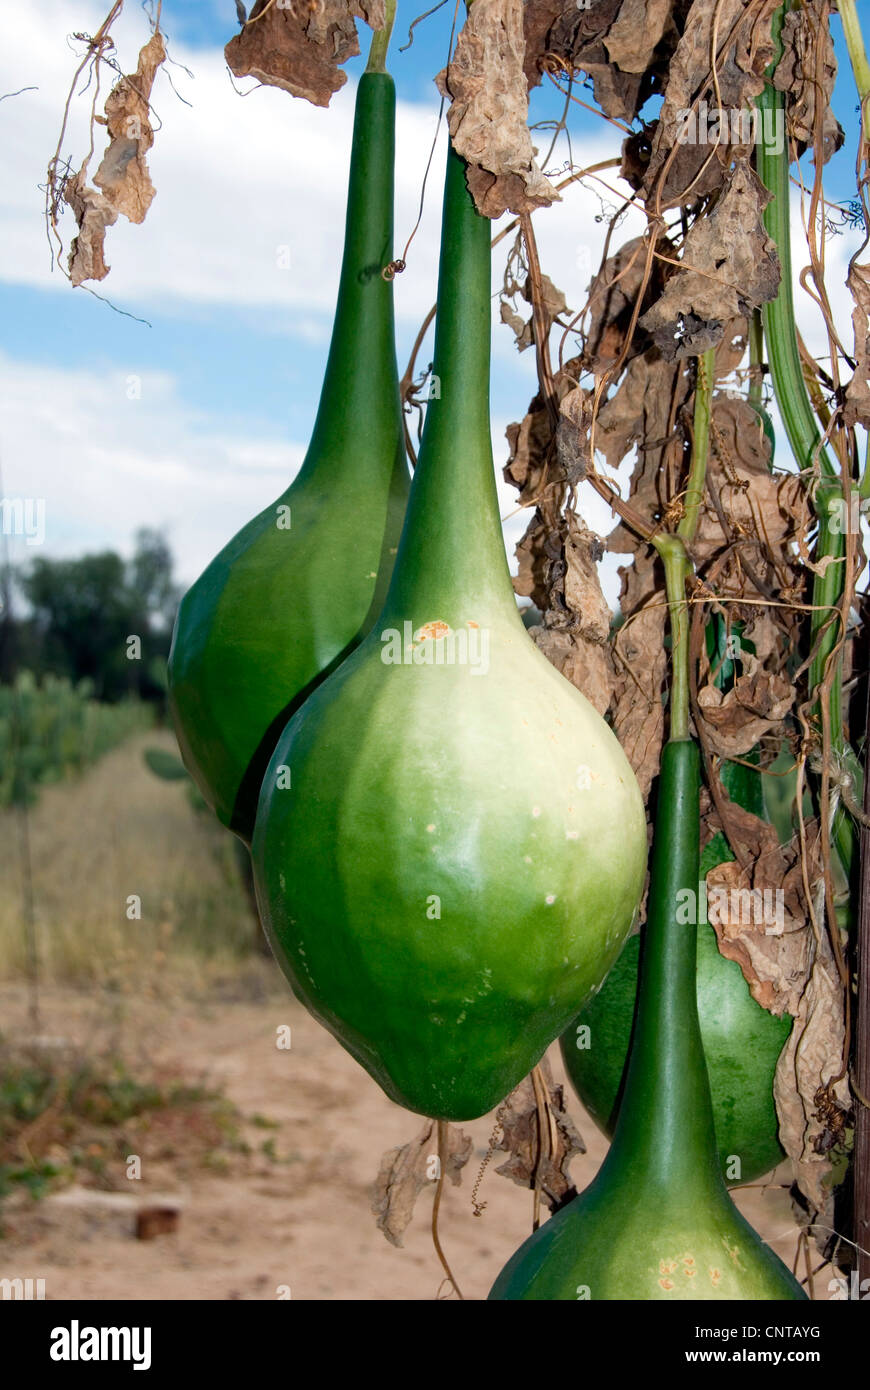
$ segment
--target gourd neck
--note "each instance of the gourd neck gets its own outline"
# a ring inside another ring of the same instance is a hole
[[[666,743],[661,764],[647,916],[641,958],[637,1015],[624,1094],[606,1167],[630,1167],[640,1182],[686,1195],[725,1191],[719,1171],[710,1089],[697,1011],[696,974],[699,859],[699,763],[696,743],[685,740]]]
[[[519,620],[504,548],[494,473],[489,411],[491,312],[491,224],[477,212],[466,184],[466,165],[450,146],[448,154],[444,199],[432,385],[404,530],[384,616],[417,624],[440,619],[452,624],[468,620],[487,622],[501,612]]]
[[[389,477],[396,460],[396,442],[402,438],[395,341],[392,284],[381,275],[392,259],[395,132],[395,89],[392,77],[385,72],[367,72],[358,80],[346,214],[344,250],[331,342],[314,429],[298,480],[321,476],[331,484],[342,479],[363,489],[371,483],[370,471],[360,466],[369,460]]]

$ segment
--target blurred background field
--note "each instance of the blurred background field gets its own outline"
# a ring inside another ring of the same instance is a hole
[[[255,974],[260,968],[259,929],[246,885],[242,849],[195,800],[188,780],[168,781],[156,777],[145,762],[145,754],[158,749],[178,757],[174,738],[167,730],[139,728],[83,775],[41,787],[35,805],[0,810],[0,833],[6,846],[3,895],[0,904],[0,975],[7,979],[21,976],[29,965],[27,902],[31,894],[39,978],[140,993],[161,988],[171,955],[174,972],[190,973],[197,989],[215,974],[244,976],[246,960]],[[136,897],[141,901],[141,917],[127,916],[138,909],[127,900]],[[135,723],[147,717],[137,710]]]

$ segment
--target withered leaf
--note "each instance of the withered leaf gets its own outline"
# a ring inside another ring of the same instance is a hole
[[[617,119],[632,120],[636,114],[645,75],[639,71],[623,71],[609,56],[604,40],[618,19],[622,5],[635,6],[637,0],[596,0],[595,4],[579,6],[575,0],[526,0],[524,18],[526,39],[525,70],[530,86],[537,84],[546,68],[564,74],[584,72],[592,79],[596,101],[606,115]],[[638,60],[639,48],[624,41],[626,61]],[[620,47],[618,35],[613,42]]]
[[[76,176],[68,180],[63,190],[63,200],[72,209],[79,231],[71,241],[68,262],[70,281],[75,287],[87,280],[103,280],[110,271],[105,259],[105,233],[121,213],[136,224],[144,220],[155,192],[146,163],[146,154],[153,144],[154,136],[149,117],[151,92],[156,74],[166,57],[164,39],[158,27],[140,51],[136,73],[121,76],[105,102],[106,120],[110,141],[94,179],[95,187],[88,186],[87,175],[90,156],[86,158]]]
[[[712,213],[694,222],[686,238],[682,267],[670,278],[660,299],[642,316],[641,323],[667,359],[699,355],[722,340],[726,322],[747,315],[762,304],[776,297],[781,276],[775,244],[765,231],[761,215],[770,197],[746,159],[738,161],[730,173]]]
[[[628,241],[604,262],[593,280],[586,309],[588,317],[584,337],[584,364],[589,370],[600,371],[615,362],[621,355],[645,272],[646,248],[644,240],[638,237]],[[645,301],[650,304],[663,290],[661,262],[655,262]],[[636,333],[629,351],[630,356],[645,349],[649,342],[645,334]]]
[[[403,1234],[412,1218],[417,1198],[424,1187],[433,1184],[438,1175],[438,1149],[437,1122],[428,1119],[414,1140],[390,1150],[383,1155],[378,1175],[372,1188],[371,1210],[377,1219],[377,1224],[391,1244],[401,1248]],[[461,1182],[461,1171],[472,1154],[473,1140],[454,1125],[447,1125],[447,1155],[444,1174],[456,1187]]]
[[[530,629],[531,636],[546,658],[604,715],[609,708],[614,691],[614,675],[609,646],[611,614],[601,588],[598,563],[603,553],[603,544],[576,514],[567,516],[567,533],[559,537],[553,532],[550,562],[547,568],[547,608],[544,624]]]
[[[452,97],[447,122],[454,147],[469,164],[468,185],[480,213],[494,219],[509,209],[518,214],[558,201],[559,195],[537,166],[528,125],[528,88],[523,66],[525,49],[522,0],[476,0],[468,14],[449,67],[436,78],[441,91]]]
[[[347,80],[339,66],[360,52],[355,17],[363,18],[373,30],[382,28],[385,20],[384,0],[318,0],[315,5],[301,4],[281,7],[266,0],[257,0],[246,25],[224,48],[227,65],[237,77],[252,76],[263,84],[279,87],[318,106],[328,106],[332,96]]]
[[[785,15],[781,33],[783,54],[774,74],[774,86],[785,93],[786,112],[792,137],[801,145],[813,145],[817,105],[820,99],[824,105],[822,132],[822,163],[826,162],[844,143],[844,133],[830,106],[837,72],[837,63],[830,29],[829,0],[804,0],[802,7]],[[819,45],[822,49],[819,63]]]
[[[783,598],[800,599],[804,579],[794,545],[801,546],[812,522],[806,491],[796,475],[771,472],[770,445],[761,417],[746,400],[726,394],[717,394],[713,401],[706,494],[699,512],[698,526],[690,553],[701,575],[714,560],[716,564],[716,591],[722,595],[758,595],[755,580]],[[777,621],[786,626],[793,620],[786,610],[778,608]]]
[[[508,277],[501,296],[500,311],[501,321],[510,327],[515,335],[517,350],[521,352],[534,345],[534,321],[533,314],[526,320],[514,309],[510,299],[519,291],[528,303],[533,303],[531,279],[527,278],[521,287]],[[546,274],[542,273],[540,277],[540,302],[544,324],[544,331],[548,334],[554,322],[569,310],[564,294]]]
[[[495,1171],[523,1188],[540,1187],[541,1195],[554,1212],[576,1193],[567,1171],[573,1156],[586,1152],[586,1147],[565,1107],[563,1087],[554,1085],[547,1058],[543,1058],[537,1069],[543,1103],[546,1107],[547,1123],[542,1134],[536,1089],[531,1075],[523,1080],[496,1112],[502,1133],[495,1149],[509,1154],[509,1158]]]
[[[671,18],[672,0],[623,0],[618,16],[608,31],[604,43],[611,62],[624,73],[641,74],[645,73],[651,62],[656,49]]]
[[[841,1139],[851,1105],[847,1078],[832,1082],[841,1070],[845,1035],[843,992],[827,936],[823,935],[794,1019],[791,1035],[779,1060],[774,1081],[774,1095],[780,1126],[780,1141],[793,1162],[797,1184],[816,1208],[824,1210],[827,1198],[826,1181],[831,1171],[829,1134],[834,1140]],[[821,1093],[826,1103],[820,1105]]]
[[[744,0],[694,0],[667,69],[667,82],[643,186],[648,198],[654,194],[662,209],[689,197],[698,198],[718,189],[735,154],[744,152],[744,145],[727,143],[731,133],[730,113],[743,111],[763,89],[765,70],[773,56],[769,22],[780,0],[763,0],[759,5],[747,6]],[[705,94],[728,114],[719,143],[707,139],[709,128],[704,124],[702,140],[694,144],[687,142],[686,112],[698,110]],[[711,61],[715,29],[717,42],[715,86]]]
[[[773,827],[732,802],[728,807],[728,834],[734,834],[749,862],[745,868],[735,860],[716,865],[707,873],[708,916],[717,933],[721,953],[739,964],[755,1000],[774,1014],[797,1014],[813,961],[813,941],[803,889],[798,850],[794,843],[782,846]],[[811,882],[817,881],[820,864],[817,827],[813,824],[807,826]],[[709,822],[716,827],[722,825],[714,811]]]
[[[77,236],[71,240],[68,262],[69,276],[74,287],[89,279],[100,280],[105,278],[110,268],[106,263],[104,246],[106,229],[117,221],[118,214],[107,198],[97,190],[86,184],[86,164],[74,178],[67,181],[63,195],[64,200],[71,208],[79,228]]]
[[[612,665],[607,648],[589,641],[571,630],[553,629],[547,626],[537,626],[530,629],[530,634],[540,650],[553,666],[585,696],[602,716],[606,713],[612,701],[615,681]]]
[[[752,751],[763,736],[782,732],[782,722],[794,703],[795,692],[786,675],[764,670],[755,656],[746,651],[743,655],[743,674],[737,677],[732,688],[725,693],[713,684],[707,684],[699,691],[698,700],[706,741],[714,751],[724,757],[737,757]]]
[[[134,223],[142,223],[155,193],[146,162],[146,154],[153,144],[154,134],[149,118],[151,92],[157,71],[167,56],[162,34],[157,30],[140,52],[136,74],[123,76],[106,99],[105,110],[110,141],[94,179],[95,185],[100,188],[114,209]]]
[[[855,303],[852,318],[854,337],[855,372],[846,390],[844,413],[845,422],[849,425],[859,424],[870,430],[870,266],[853,260],[850,265],[847,282]]]

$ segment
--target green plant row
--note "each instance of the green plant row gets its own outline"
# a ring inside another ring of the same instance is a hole
[[[93,698],[92,684],[85,680],[73,685],[67,678],[48,676],[39,684],[31,672],[20,672],[14,684],[0,686],[0,807],[34,801],[40,787],[79,774],[133,733],[149,727],[154,717],[150,707],[133,698],[110,706]]]

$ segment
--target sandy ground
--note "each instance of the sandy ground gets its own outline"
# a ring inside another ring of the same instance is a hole
[[[401,1250],[387,1243],[370,1211],[370,1191],[383,1151],[415,1137],[419,1120],[393,1104],[343,1050],[274,982],[268,982],[262,1002],[188,1002],[179,996],[125,1004],[122,1048],[220,1084],[245,1118],[243,1133],[255,1152],[233,1164],[228,1175],[160,1163],[118,1197],[70,1188],[34,1204],[28,1199],[4,1208],[5,1239],[0,1241],[0,1277],[43,1278],[47,1299],[274,1299],[281,1296],[304,1300],[432,1300],[443,1282],[429,1232],[432,1194],[424,1189]],[[502,1265],[531,1230],[532,1195],[488,1169],[478,1198],[488,1205],[476,1218],[469,1196],[493,1126],[491,1117],[461,1127],[474,1138],[475,1149],[458,1188],[448,1186],[442,1207],[441,1238],[465,1298],[483,1299]],[[786,1193],[775,1181],[739,1193],[738,1205],[782,1257],[792,1264],[797,1236]],[[106,1023],[93,996],[54,991],[42,1000],[50,1031],[93,1046]],[[141,1241],[134,1236],[134,1208],[165,1196],[182,1204],[176,1232]],[[572,1096],[569,1106],[589,1150],[574,1160],[572,1175],[579,1188],[589,1182],[605,1153],[606,1143]],[[23,990],[5,985],[0,988],[0,1028],[7,1035],[26,1028]],[[278,1050],[275,1032],[284,1024],[292,1028],[291,1050]],[[262,1154],[263,1141],[272,1139],[278,1161]],[[556,1049],[550,1059],[558,1080],[564,1075]],[[827,1298],[827,1274],[817,1284],[816,1297]],[[277,1123],[267,1131],[256,1123],[256,1115]]]

